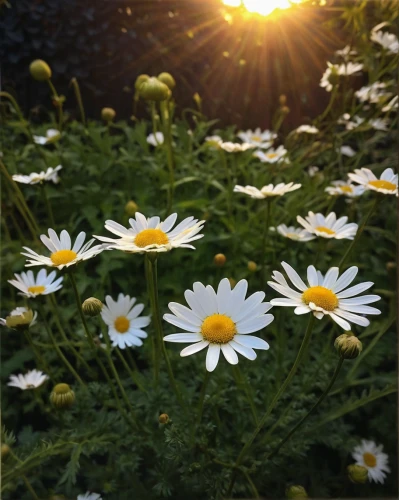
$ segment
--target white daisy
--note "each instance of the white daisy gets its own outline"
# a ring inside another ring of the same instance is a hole
[[[388,129],[388,122],[386,119],[380,118],[375,118],[377,119],[373,119],[369,120],[370,125],[376,130],[383,131],[387,131]]]
[[[60,165],[54,168],[49,167],[46,172],[43,171],[39,173],[32,173],[28,175],[22,175],[16,174],[12,176],[13,180],[20,183],[26,184],[30,184],[32,185],[45,182],[45,181],[49,182],[51,181],[55,184],[59,183],[58,171],[62,169],[62,165]]]
[[[329,186],[324,189],[329,194],[335,196],[343,195],[350,198],[354,198],[359,196],[363,194],[365,190],[363,186],[355,185],[349,182],[342,181],[338,180],[332,182],[333,186]]]
[[[378,103],[382,100],[385,100],[393,94],[387,90],[387,83],[377,81],[372,84],[368,86],[363,86],[362,88],[355,92],[356,97],[362,102]]]
[[[346,45],[343,49],[335,51],[335,55],[342,57],[346,60],[351,56],[357,55],[357,51],[353,49],[348,45]]]
[[[277,232],[281,235],[292,240],[297,241],[305,242],[313,240],[316,236],[301,228],[296,228],[293,226],[287,226],[284,224],[280,224],[282,225],[277,226]]]
[[[388,463],[388,455],[382,452],[383,448],[383,445],[377,446],[375,442],[373,441],[362,440],[360,445],[356,446],[353,451],[352,456],[356,462],[356,464],[365,467],[368,471],[368,477],[370,482],[383,483],[387,473],[391,472]]]
[[[371,170],[364,167],[360,169],[355,169],[355,173],[349,173],[348,176],[351,180],[363,186],[367,190],[372,190],[384,194],[394,195],[398,196],[398,175],[390,168],[385,169],[379,180]]]
[[[20,316],[28,312],[29,310],[28,308],[24,307],[17,307],[9,313],[9,316]],[[37,317],[37,313],[36,310],[33,314],[33,318],[31,322],[29,323],[29,327],[33,326],[36,322]],[[5,326],[6,326],[6,319],[2,318],[0,318],[0,325]]]
[[[369,325],[369,320],[358,314],[381,314],[378,309],[365,305],[380,300],[378,295],[366,295],[352,298],[356,295],[370,288],[374,284],[370,282],[361,283],[350,288],[346,288],[354,279],[358,272],[358,268],[354,266],[346,270],[338,280],[339,272],[338,266],[329,269],[324,278],[320,272],[312,265],[307,268],[307,278],[309,286],[305,284],[297,273],[289,264],[282,262],[283,267],[294,286],[299,292],[290,287],[282,273],[274,271],[272,277],[275,281],[268,281],[269,286],[287,298],[278,298],[270,300],[273,306],[295,307],[294,313],[298,315],[309,313],[313,313],[317,319],[322,319],[324,315],[328,315],[342,328],[347,332],[351,329],[350,322],[365,327]]]
[[[33,138],[35,143],[40,145],[44,145],[55,142],[60,138],[61,134],[58,129],[48,129],[46,132],[46,137],[33,135]]]
[[[110,296],[106,296],[105,300],[106,304],[102,309],[101,314],[102,319],[108,326],[108,333],[113,346],[117,346],[122,349],[128,346],[139,346],[143,345],[142,339],[147,337],[147,333],[142,328],[147,327],[150,323],[150,316],[143,316],[139,317],[144,308],[144,304],[136,304],[136,298],[120,293],[116,302]]]
[[[256,147],[254,144],[244,143],[223,142],[220,144],[220,148],[229,153],[243,152],[253,148]]]
[[[345,216],[337,219],[336,215],[333,211],[326,217],[320,213],[315,214],[309,210],[308,215],[305,219],[300,216],[297,216],[297,221],[309,232],[321,237],[331,239],[331,238],[338,239],[348,239],[353,240],[359,226],[355,223],[346,224],[349,217]]]
[[[278,148],[274,149],[275,148],[270,148],[266,153],[262,151],[257,151],[253,154],[262,162],[271,163],[275,163],[283,161],[285,161],[285,157],[287,153],[287,151],[281,144]]]
[[[356,115],[351,119],[350,115],[347,112],[338,119],[338,123],[341,124],[345,125],[346,130],[353,130],[357,128],[366,121],[365,120],[365,119]]]
[[[389,103],[385,105],[382,109],[383,112],[389,112],[395,110],[397,110],[399,105],[399,97],[397,94]]]
[[[247,280],[240,280],[232,291],[228,278],[223,278],[219,284],[217,292],[210,285],[206,286],[199,282],[194,283],[193,290],[186,290],[185,298],[190,308],[177,303],[171,302],[168,306],[173,314],[164,314],[164,320],[183,330],[183,333],[177,333],[165,336],[164,341],[183,343],[194,343],[181,351],[180,356],[188,356],[208,347],[206,358],[206,368],[210,373],[216,368],[221,350],[228,363],[233,365],[238,363],[237,353],[253,361],[256,357],[255,349],[269,350],[269,344],[260,338],[248,334],[263,329],[273,321],[273,315],[267,313],[271,308],[271,304],[262,302],[265,297],[265,292],[257,292],[245,299],[248,286]]]
[[[259,127],[253,131],[251,130],[244,131],[240,131],[237,135],[243,142],[251,144],[256,147],[263,149],[268,149],[272,144],[275,138],[277,138],[277,134],[268,130],[263,131],[263,133]]]
[[[48,236],[43,234],[39,237],[44,245],[49,249],[51,253],[49,257],[40,255],[27,247],[23,247],[28,253],[20,253],[28,258],[26,267],[41,265],[46,265],[52,267],[56,267],[61,270],[62,269],[93,257],[100,253],[105,249],[105,245],[96,245],[90,248],[95,240],[91,239],[83,245],[86,236],[85,232],[80,231],[72,248],[70,235],[66,230],[62,230],[59,237],[53,229],[48,229]]]
[[[237,184],[234,188],[234,192],[243,193],[248,195],[252,198],[260,199],[264,199],[268,197],[282,196],[287,193],[299,189],[301,186],[301,184],[294,184],[292,181],[288,184],[281,183],[276,185],[270,184],[262,187],[260,190],[255,187],[249,185],[244,187]]]
[[[8,386],[20,388],[22,390],[33,389],[37,388],[42,385],[45,381],[49,379],[49,376],[38,370],[34,369],[29,371],[24,375],[23,374],[13,375],[10,376],[10,380],[7,384]]]
[[[396,35],[391,33],[380,31],[376,31],[372,30],[370,39],[374,42],[379,44],[390,53],[395,53],[395,54],[399,52],[399,41]]]
[[[316,134],[320,131],[319,130],[317,127],[309,125],[303,124],[305,125],[300,125],[295,131],[297,134],[302,133]]]
[[[345,156],[352,157],[356,155],[356,151],[351,148],[351,147],[347,145],[342,145],[340,149],[340,153]]]
[[[219,149],[222,143],[223,143],[223,139],[220,136],[216,135],[212,135],[214,136],[209,136],[205,137],[205,144],[211,148],[215,149]]]
[[[56,272],[52,271],[47,277],[47,272],[45,269],[41,269],[36,278],[30,269],[27,273],[23,272],[20,274],[14,273],[16,280],[9,280],[7,281],[21,291],[19,294],[29,298],[33,298],[39,295],[46,295],[54,292],[62,288],[63,276],[55,280]]]
[[[333,64],[327,61],[327,68],[322,77],[319,85],[327,91],[331,91],[333,88],[332,77],[337,76],[350,76],[357,73],[363,69],[363,64],[359,63],[355,63],[349,62],[341,65]]]
[[[89,492],[91,491],[88,491],[84,494],[78,495],[77,500],[102,500],[102,498],[100,494]]]
[[[307,171],[309,176],[309,177],[313,177],[319,172],[319,168],[316,166],[310,166]]]
[[[158,252],[165,252],[179,247],[195,249],[190,243],[203,237],[203,234],[198,234],[203,228],[204,221],[199,221],[191,217],[186,218],[172,230],[177,218],[176,213],[170,215],[165,221],[161,222],[158,216],[147,218],[142,214],[136,211],[135,218],[128,219],[131,227],[127,228],[111,220],[105,221],[105,228],[121,238],[116,240],[108,237],[94,236],[99,240],[107,243],[107,248],[120,250],[133,253]]]
[[[154,134],[152,133],[148,135],[147,139],[147,143],[148,143],[153,146],[156,147],[163,144],[164,142],[164,136],[162,132],[157,132]]]

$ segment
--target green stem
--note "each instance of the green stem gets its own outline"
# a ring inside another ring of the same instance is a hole
[[[156,336],[151,336],[152,348],[152,354],[154,369],[154,379],[155,387],[157,387],[159,383],[160,362],[161,352],[161,348],[159,344],[159,338],[156,334]],[[151,276],[150,261],[148,257],[146,256],[144,261],[145,265],[145,273],[148,293],[150,304],[152,300]]]
[[[38,361],[41,368],[48,374],[50,374],[50,372],[49,367],[44,359],[36,348],[31,337],[29,330],[25,330],[24,333],[29,345]]]
[[[83,325],[86,337],[89,343],[91,348],[95,350],[96,348],[92,335],[89,330],[85,317],[82,310],[82,304],[79,293],[77,289],[76,281],[73,273],[74,272],[70,271],[67,273],[70,279],[75,297],[76,302],[78,311]]]
[[[227,180],[226,201],[227,210],[229,218],[232,224],[233,224],[232,204],[232,196],[233,192],[232,179],[231,173],[227,163],[227,160],[225,152],[221,149],[219,151],[221,162],[225,171],[226,176]]]
[[[167,161],[169,172],[169,182],[168,197],[166,215],[167,216],[170,214],[173,206],[174,190],[174,162],[172,141],[171,130],[170,113],[168,101],[164,101],[160,103],[160,107],[163,121],[164,135],[164,139],[166,147],[167,155]]]
[[[332,377],[328,385],[318,400],[309,411],[291,430],[283,439],[277,446],[265,459],[270,459],[276,455],[282,447],[292,436],[302,425],[313,412],[319,407],[330,391],[333,386],[343,364],[344,358],[340,357]]]
[[[62,131],[63,121],[63,106],[62,102],[60,102],[58,93],[57,92],[53,84],[49,78],[47,81],[53,96],[56,103],[56,107],[58,110],[59,117],[59,121],[58,128],[60,132]]]
[[[309,320],[308,325],[299,350],[293,365],[285,380],[274,397],[265,413],[254,431],[243,447],[236,461],[236,467],[240,466],[246,454],[249,450],[254,441],[262,429],[273,410],[280,398],[287,388],[298,369],[301,361],[307,350],[311,337],[315,318],[311,312],[311,316]],[[236,475],[234,472],[227,493],[227,498],[230,496],[235,483]]]
[[[194,428],[193,426],[192,435],[192,439],[194,442],[195,438],[196,432],[201,423],[204,405],[204,401],[209,380],[210,376],[210,371],[209,373],[206,369],[205,371],[205,375],[201,389],[198,406],[196,421]]]
[[[317,121],[320,123],[326,117],[330,111],[335,100],[337,93],[338,89],[338,85],[335,85],[331,93],[331,96],[328,104],[324,112],[319,116]]]
[[[237,385],[243,389],[246,395],[248,403],[250,407],[255,425],[258,425],[258,421],[259,422],[257,413],[250,387],[248,383],[244,378],[242,373],[238,365],[233,365],[233,372],[237,381]]]
[[[266,207],[265,224],[263,230],[261,254],[260,265],[262,266],[261,281],[261,290],[263,290],[266,284],[266,246],[269,229],[270,225],[271,205],[271,200],[267,198],[266,201]]]
[[[21,477],[26,487],[31,494],[34,499],[36,500],[40,500],[40,499],[34,490],[32,486],[27,478],[23,473],[21,476]],[[12,452],[11,448],[9,452],[9,453],[17,462],[22,463],[24,463]]]
[[[44,199],[47,210],[49,217],[50,223],[52,228],[55,228],[55,224],[53,212],[50,202],[47,195],[46,188],[44,184],[41,184],[41,187],[43,198]]]
[[[128,364],[123,355],[118,347],[116,347],[115,350],[119,358],[124,366],[126,370],[129,374],[134,383],[141,391],[146,392],[144,388],[140,382],[139,382],[137,377],[133,370],[130,368]]]
[[[71,85],[73,86],[75,94],[76,99],[78,103],[79,108],[82,122],[85,127],[87,126],[86,121],[85,111],[84,108],[81,94],[79,84],[76,78],[75,77],[71,79]]]

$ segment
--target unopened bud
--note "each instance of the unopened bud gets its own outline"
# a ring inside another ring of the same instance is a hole
[[[257,264],[253,261],[249,261],[247,265],[249,271],[251,272],[255,272],[257,269]]]
[[[344,359],[353,359],[357,357],[361,353],[362,349],[362,344],[360,340],[351,332],[346,332],[335,339],[334,345],[340,356]]]
[[[53,389],[50,395],[50,400],[53,405],[58,408],[68,408],[74,403],[75,399],[75,395],[73,391],[68,384],[64,383],[58,383]]]
[[[116,113],[114,109],[109,107],[106,107],[102,109],[101,113],[101,117],[104,121],[109,122],[113,121],[116,115]]]
[[[9,445],[8,445],[4,443],[4,444],[1,445],[1,459],[5,459],[8,455],[10,451],[10,449]]]
[[[202,100],[199,94],[199,93],[196,92],[193,96],[193,100],[194,100],[198,108],[200,109],[202,104]]]
[[[286,495],[288,499],[298,499],[296,500],[303,499],[307,499],[308,495],[304,487],[300,485],[292,485],[286,489]]]
[[[166,413],[162,413],[161,416],[160,414],[158,420],[160,424],[167,424],[169,421],[169,417]]]
[[[219,267],[223,267],[226,262],[226,260],[227,260],[225,255],[221,253],[215,255],[213,260],[215,265]]]
[[[279,96],[279,102],[281,106],[284,106],[287,102],[287,100],[286,95],[283,94]]]
[[[150,77],[150,76],[146,74],[142,74],[138,76],[135,82],[135,87],[136,91],[139,91],[141,86],[143,82],[147,81]]]
[[[34,314],[31,309],[27,309],[19,314],[11,315],[6,317],[6,326],[12,329],[21,330],[27,330],[32,322],[34,318]]]
[[[171,91],[176,85],[176,84],[175,80],[171,74],[166,72],[163,72],[158,75],[158,80],[165,84]]]
[[[167,99],[170,95],[170,91],[167,85],[162,82],[155,77],[151,77],[144,81],[141,85],[139,89],[139,93],[142,98],[146,100],[155,101],[163,101]]]
[[[354,464],[352,464],[347,467],[348,476],[350,480],[354,483],[362,484],[366,482],[368,478],[368,471],[366,467],[360,465]]]
[[[85,315],[92,317],[94,317],[100,314],[103,307],[103,303],[98,299],[93,297],[90,297],[83,302],[82,306],[82,310]]]
[[[127,202],[125,206],[125,211],[128,216],[133,217],[138,210],[139,208],[137,204],[132,200],[131,200]]]
[[[52,75],[52,73],[51,69],[48,64],[44,61],[40,59],[37,59],[32,62],[29,67],[31,76],[36,80],[39,81],[46,81],[50,79]]]
[[[282,106],[281,108],[281,112],[284,114],[288,114],[290,112],[290,108],[287,106]]]

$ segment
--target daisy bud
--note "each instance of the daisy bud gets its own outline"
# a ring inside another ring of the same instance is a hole
[[[109,122],[113,121],[116,115],[116,113],[114,109],[112,108],[106,107],[102,109],[101,113],[101,117],[104,121]]]
[[[286,489],[286,495],[288,499],[307,499],[308,497],[307,493],[304,487],[300,485],[292,485]]]
[[[160,414],[158,420],[160,424],[167,424],[169,421],[169,417],[166,413],[162,413],[161,416]]]
[[[279,102],[281,106],[282,106],[286,105],[287,101],[286,95],[283,94],[279,96]]]
[[[220,253],[215,255],[213,260],[215,265],[219,267],[223,267],[226,262],[226,257],[224,254]]]
[[[139,208],[137,204],[132,200],[129,200],[125,206],[125,211],[128,216],[132,217],[135,215]]]
[[[253,261],[249,261],[247,265],[249,271],[251,272],[255,272],[257,269],[257,264]]]
[[[2,444],[1,447],[1,459],[5,459],[9,453],[10,451],[10,447],[6,444]]]
[[[90,297],[83,302],[82,306],[82,310],[85,315],[92,317],[94,317],[100,314],[103,307],[103,303],[98,299],[93,297]]]
[[[281,108],[281,112],[286,115],[287,114],[290,112],[290,108],[287,106],[282,106]]]
[[[361,353],[362,349],[362,344],[360,340],[351,332],[346,332],[335,339],[334,346],[337,350],[340,356],[344,359],[353,359],[357,357]]]
[[[139,89],[140,96],[146,100],[153,101],[163,101],[167,99],[170,95],[170,91],[167,85],[160,81],[155,77],[151,77],[143,82]]]
[[[32,322],[34,317],[33,310],[29,309],[24,312],[18,315],[12,315],[6,317],[6,326],[12,329],[21,330],[27,330]]]
[[[142,74],[138,76],[135,82],[135,87],[136,91],[138,91],[140,90],[140,86],[146,81],[150,78],[150,76],[146,74]]]
[[[362,484],[367,482],[368,477],[368,471],[366,467],[360,465],[354,464],[352,464],[347,467],[348,476],[350,480],[354,483]]]
[[[202,100],[199,94],[199,93],[196,92],[193,96],[193,100],[194,100],[198,108],[200,108],[202,103]]]
[[[51,393],[50,398],[51,403],[58,408],[68,408],[74,403],[75,399],[75,395],[69,385],[65,383],[62,383],[55,385]]]
[[[52,75],[52,73],[51,69],[45,61],[38,59],[32,62],[29,67],[31,76],[36,80],[39,81],[46,81],[50,79]]]
[[[176,85],[176,84],[175,80],[171,74],[166,72],[163,72],[158,75],[158,80],[165,84],[171,91]]]

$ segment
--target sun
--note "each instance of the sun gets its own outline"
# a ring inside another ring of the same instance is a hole
[[[229,6],[234,7],[238,7],[242,5],[248,12],[266,16],[278,9],[282,10],[290,8],[294,4],[299,4],[304,0],[222,0],[223,4]]]

